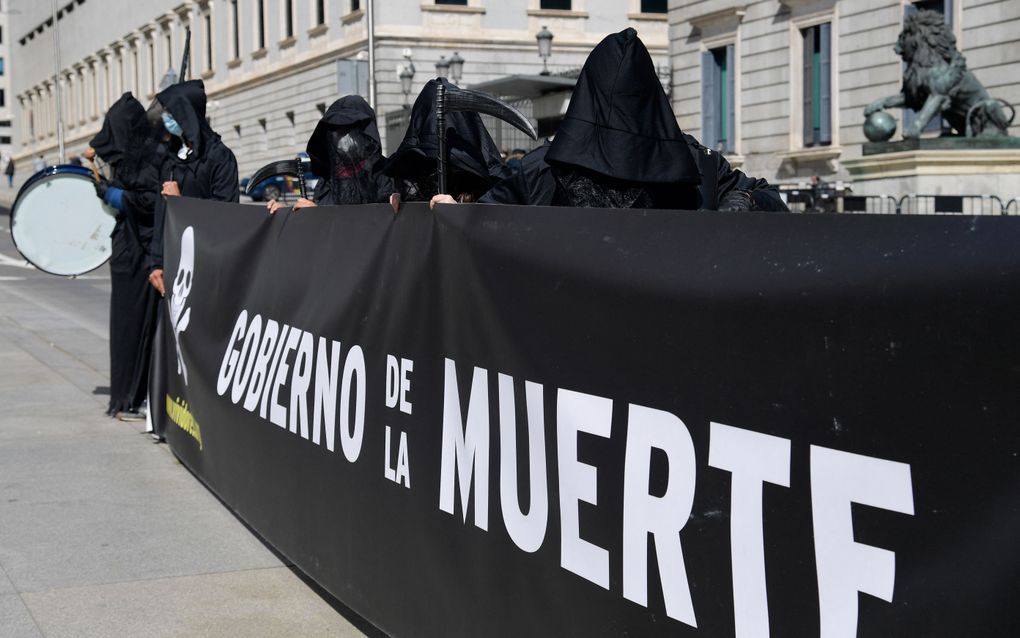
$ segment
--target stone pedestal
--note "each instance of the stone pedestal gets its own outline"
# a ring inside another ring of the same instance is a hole
[[[999,138],[943,138],[921,139],[864,144],[862,157],[842,160],[842,165],[850,175],[854,195],[891,195],[897,197],[910,194],[929,195],[994,195],[1005,201],[1020,196],[1020,138],[1003,137]]]

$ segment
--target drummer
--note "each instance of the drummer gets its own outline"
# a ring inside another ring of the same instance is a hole
[[[158,196],[160,159],[157,141],[147,121],[144,107],[128,92],[112,105],[105,117],[102,128],[83,155],[92,162],[97,155],[112,167],[112,179],[98,178],[95,187],[97,196],[118,211],[116,225],[112,234],[110,347],[111,395],[107,413],[123,420],[141,420],[146,417],[140,408],[146,396],[150,354],[159,296],[148,284],[148,261],[153,232],[154,210]]]
[[[206,117],[206,96],[202,80],[192,80],[168,87],[157,95],[157,100],[162,109],[163,124],[170,137],[167,156],[161,172],[162,192],[163,196],[183,196],[232,202],[239,202],[238,170],[235,156],[208,124]],[[163,235],[166,206],[164,198],[159,198],[156,207],[155,232],[151,254],[149,281],[161,295],[165,295],[163,276]]]

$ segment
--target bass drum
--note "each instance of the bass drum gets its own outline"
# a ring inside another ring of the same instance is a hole
[[[92,174],[88,168],[70,165],[50,166],[33,176],[20,188],[11,211],[11,231],[14,244],[23,257],[38,269],[51,274],[63,276],[78,276],[102,266],[110,257],[112,249],[111,235],[115,226],[117,213],[96,196]]]

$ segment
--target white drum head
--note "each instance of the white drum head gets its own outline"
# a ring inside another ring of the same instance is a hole
[[[21,191],[12,211],[11,226],[12,237],[19,252],[31,263],[41,270],[56,275],[71,276],[83,274],[99,267],[109,259],[112,248],[110,236],[115,226],[117,212],[97,198],[91,177],[76,172],[56,172],[36,179]]]

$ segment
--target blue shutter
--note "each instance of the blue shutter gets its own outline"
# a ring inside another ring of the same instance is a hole
[[[736,147],[735,112],[735,45],[727,45],[726,50],[727,86],[726,95],[728,103],[722,107],[728,122],[726,128],[727,136],[725,150],[728,152],[734,152]]]
[[[821,81],[821,103],[820,136],[819,143],[828,144],[832,142],[832,111],[831,88],[831,23],[823,23],[820,27],[819,35],[820,39]]]
[[[814,39],[817,30],[812,27],[803,31],[802,80],[803,102],[803,146],[810,146],[815,143],[813,121],[813,96],[814,92],[813,81],[813,61]]]
[[[702,144],[711,149],[716,148],[719,125],[717,120],[718,106],[718,90],[716,84],[717,69],[714,57],[711,51],[704,51],[702,57]]]

